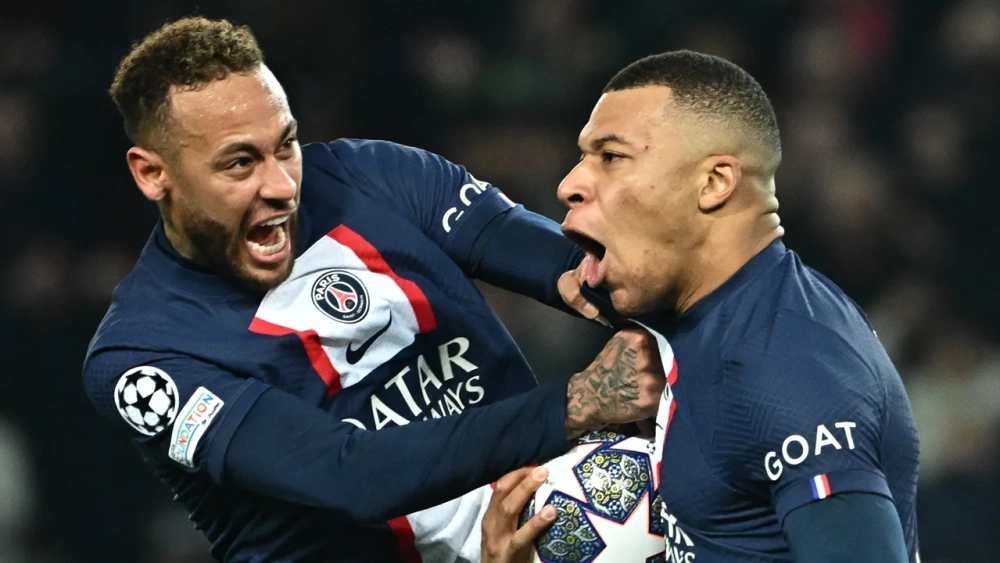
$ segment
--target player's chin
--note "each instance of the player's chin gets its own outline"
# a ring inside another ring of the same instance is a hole
[[[628,316],[636,314],[631,294],[626,287],[617,287],[615,288],[609,288],[609,292],[612,303],[616,311],[624,315]]]
[[[626,284],[609,284],[605,286],[608,288],[611,300],[614,307],[617,312],[627,317],[633,317],[648,311],[655,307],[648,304],[644,291],[638,287],[631,287]]]
[[[277,255],[256,256],[245,251],[241,266],[241,276],[248,285],[255,289],[262,290],[270,290],[279,285],[289,277],[294,264],[293,257],[290,248]]]

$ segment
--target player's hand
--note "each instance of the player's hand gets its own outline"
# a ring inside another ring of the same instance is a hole
[[[482,522],[481,563],[522,563],[530,561],[533,540],[556,519],[557,511],[553,505],[546,505],[520,528],[518,528],[519,515],[528,501],[549,474],[543,466],[518,469],[505,475],[497,482]]]
[[[666,381],[656,341],[647,331],[639,328],[628,328],[618,332],[608,343],[590,366],[570,378],[567,388],[567,406],[566,425],[568,437],[575,437],[589,430],[594,430],[608,424],[633,422],[655,416]]]
[[[598,307],[586,299],[581,292],[581,286],[585,282],[585,273],[588,262],[594,258],[588,253],[578,267],[562,274],[559,279],[557,284],[561,297],[568,306],[587,319],[595,320],[607,326],[612,326],[600,313]]]

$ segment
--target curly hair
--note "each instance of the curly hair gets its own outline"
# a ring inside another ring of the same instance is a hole
[[[172,87],[197,89],[217,80],[225,79],[230,73],[251,72],[263,64],[263,54],[253,34],[248,27],[234,25],[226,20],[211,20],[201,17],[188,17],[166,25],[148,35],[131,49],[118,66],[109,92],[124,120],[125,131],[132,143],[145,148],[160,149],[169,124],[169,94]]]

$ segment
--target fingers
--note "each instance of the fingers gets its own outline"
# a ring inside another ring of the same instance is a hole
[[[557,509],[551,505],[545,505],[541,510],[530,519],[519,529],[513,534],[510,544],[513,551],[528,551],[532,546],[532,542],[548,527],[555,521],[558,513]]]
[[[653,416],[659,406],[660,398],[666,385],[665,368],[660,357],[658,344],[653,336],[643,328],[630,328],[621,330],[618,334],[626,338],[630,345],[637,353],[635,364],[639,377],[636,382],[639,392],[634,402],[638,412],[647,416]]]
[[[527,467],[508,473],[497,482],[482,522],[482,562],[487,563],[510,563],[529,560],[532,540],[554,520],[556,511],[552,506],[545,507],[528,521],[522,529],[518,528],[519,516],[528,501],[547,477],[548,471],[543,467]]]
[[[506,474],[497,481],[484,516],[484,527],[493,523],[496,518],[504,516],[504,508],[503,503],[514,489],[528,477],[535,467],[524,467]]]
[[[548,470],[544,467],[540,466],[533,469],[529,475],[523,478],[521,482],[516,485],[502,502],[501,511],[502,514],[513,517],[515,521],[531,497],[545,480],[548,475]]]
[[[659,355],[659,349],[654,337],[645,328],[631,327],[619,331],[606,345],[604,350],[594,362],[607,370],[621,374],[627,379],[627,387],[608,382],[610,394],[619,394],[626,390],[628,396],[621,396],[621,401],[615,405],[623,407],[616,413],[611,408],[601,414],[603,422],[631,422],[654,416],[659,406],[661,396],[666,384],[663,365]]]
[[[601,316],[598,308],[587,300],[580,291],[581,283],[578,279],[577,270],[566,272],[560,276],[557,284],[560,294],[567,305],[585,318],[592,320],[596,320],[607,326],[611,325]]]

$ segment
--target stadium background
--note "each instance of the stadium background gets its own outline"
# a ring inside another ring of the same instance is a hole
[[[128,271],[154,220],[155,209],[141,198],[124,166],[125,136],[105,89],[129,44],[165,21],[194,11],[251,25],[290,97],[305,142],[348,136],[388,139],[437,151],[504,189],[511,198],[558,220],[563,216],[554,189],[578,157],[574,141],[604,83],[619,67],[645,54],[682,47],[728,56],[756,76],[775,101],[786,151],[777,182],[787,243],[864,305],[908,384],[922,436],[920,530],[925,563],[1000,561],[1000,481],[998,473],[1000,271],[994,251],[1000,79],[1000,2],[985,0],[928,1],[880,0],[660,1],[520,0],[497,3],[460,1],[276,2],[229,0],[200,5],[181,0],[75,2],[3,0],[0,4],[0,192],[3,198],[0,299],[3,321],[0,386],[0,562],[102,562],[174,563],[207,561],[205,545],[112,423],[98,419],[84,398],[80,382],[80,361],[116,282]],[[504,293],[484,288],[541,376],[583,367],[600,345],[602,332]]]

